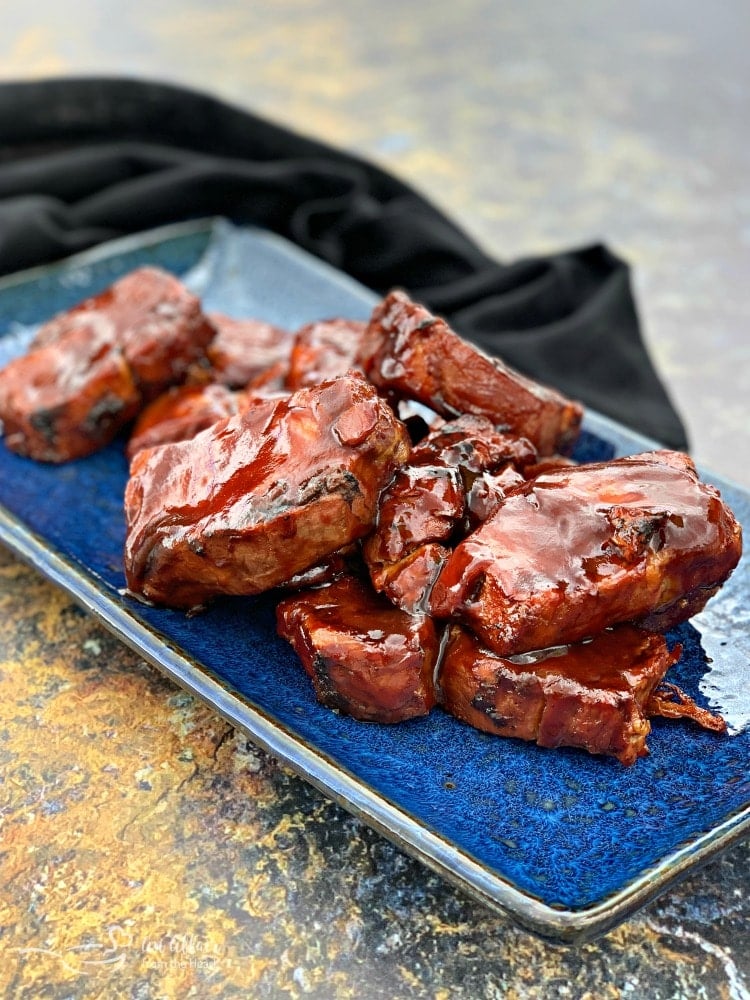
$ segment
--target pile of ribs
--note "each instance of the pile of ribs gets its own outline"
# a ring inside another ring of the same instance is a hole
[[[664,678],[682,653],[664,634],[699,611],[733,571],[741,555],[741,528],[715,488],[701,481],[688,455],[662,449],[599,463],[577,464],[570,456],[580,430],[582,407],[481,352],[399,289],[379,301],[368,321],[321,319],[291,333],[264,322],[203,312],[200,302],[177,279],[155,268],[142,268],[41,327],[27,353],[0,370],[0,411],[6,447],[41,462],[79,459],[124,435],[131,471],[125,494],[125,574],[129,593],[154,604],[195,611],[219,595],[277,594],[277,630],[294,648],[321,704],[360,720],[390,724],[426,715],[436,706],[477,729],[550,747],[568,746],[615,757],[627,766],[645,754],[651,716],[689,719],[719,733],[726,724]]]

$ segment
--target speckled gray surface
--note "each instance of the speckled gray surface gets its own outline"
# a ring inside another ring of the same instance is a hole
[[[701,462],[745,484],[750,483],[750,340],[744,335],[750,319],[750,146],[746,141],[750,111],[750,63],[746,56],[750,15],[743,0],[707,6],[698,0],[620,3],[615,0],[528,0],[524,5],[471,0],[456,4],[436,2],[285,0],[265,6],[226,0],[208,6],[200,0],[163,0],[157,12],[144,0],[123,7],[112,0],[73,0],[63,8],[46,1],[4,13],[0,76],[6,78],[70,72],[125,72],[159,77],[202,87],[280,121],[376,159],[418,185],[503,259],[603,238],[632,261],[647,339],[689,428],[694,452]]]
[[[747,844],[737,846],[604,939],[571,951],[546,945],[467,899],[252,748],[217,717],[171,687],[34,574],[0,553],[0,661],[4,842],[0,876],[1,980],[9,997],[417,997],[746,998],[750,987]],[[746,139],[750,90],[747,9],[740,0],[710,7],[695,1],[501,4],[472,0],[462,4],[280,0],[272,5],[172,0],[159,4],[74,0],[63,6],[46,1],[4,12],[0,72],[5,78],[87,71],[130,72],[195,84],[310,133],[376,158],[425,190],[497,254],[506,258],[603,237],[631,259],[649,343],[688,424],[698,459],[732,478],[750,484],[747,276],[750,272],[750,151]]]

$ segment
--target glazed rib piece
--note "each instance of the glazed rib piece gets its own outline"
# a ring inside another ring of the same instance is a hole
[[[476,519],[480,504],[474,493],[485,472],[505,467],[512,469],[522,467],[535,459],[536,453],[529,441],[499,432],[485,417],[466,415],[430,431],[412,450],[408,466],[399,470],[381,497],[375,531],[363,544],[363,552],[374,588],[389,597],[399,608],[412,613],[424,610],[433,584],[450,552],[449,546],[465,535],[467,514],[471,503],[471,516]]]
[[[668,668],[679,659],[681,648],[670,651],[663,636],[646,633],[627,625],[600,634],[590,642],[560,647],[512,659],[499,657],[482,646],[480,641],[459,626],[451,626],[439,677],[440,701],[447,711],[476,728],[501,736],[516,737],[549,748],[568,746],[615,757],[626,766],[648,753],[646,740],[651,728],[648,716],[662,713],[659,705],[669,697],[658,689]],[[673,717],[688,717],[719,733],[727,729],[722,719],[698,707],[680,691],[681,702],[671,701],[674,708]]]
[[[207,316],[217,332],[206,351],[210,369],[207,375],[211,380],[233,388],[242,388],[272,367],[280,363],[287,369],[294,336],[289,332],[270,323],[256,319],[236,319],[214,311]]]
[[[637,622],[651,631],[662,631],[698,612],[736,566],[741,552],[741,528],[714,488],[700,482],[690,458],[675,452],[652,452],[604,463],[551,471],[509,491],[490,518],[457,546],[445,564],[432,591],[429,608],[436,617],[463,620],[496,654],[509,655],[583,639],[618,623]]]
[[[513,466],[509,466],[497,473],[484,472],[475,477],[466,494],[466,512],[464,537],[477,528],[491,517],[500,506],[507,495],[526,482],[526,477]]]
[[[431,588],[449,552],[446,546],[463,518],[465,506],[464,491],[458,470],[432,466],[410,467],[399,469],[380,498],[376,530],[363,542],[363,553],[375,590],[382,592],[400,608],[413,613],[424,610],[424,605]]]
[[[262,387],[255,389],[233,390],[219,383],[185,385],[174,387],[151,402],[141,413],[135,423],[125,451],[129,461],[142,449],[192,439],[201,431],[226,418],[241,412],[261,401],[286,399],[291,393]]]
[[[583,408],[555,391],[526,378],[497,359],[491,358],[453,332],[446,322],[410,300],[404,292],[396,291],[391,293],[375,308],[359,360],[369,378],[379,389],[398,398],[415,399],[449,419],[463,413],[484,416],[497,426],[502,425],[514,435],[528,438],[542,456],[567,451],[577,438]]]
[[[302,591],[330,584],[345,576],[360,576],[364,574],[364,568],[361,557],[361,548],[359,542],[354,542],[334,552],[315,565],[285,580],[280,586],[283,590],[294,591]]]
[[[368,533],[374,520],[380,492],[410,451],[405,428],[360,374],[354,373],[300,391],[285,400],[259,402],[242,413],[213,425],[191,440],[139,452],[133,462],[125,497],[127,528],[125,567],[128,589],[155,602],[182,608],[200,604],[217,594],[256,594],[278,585],[317,564],[337,550]]]
[[[7,447],[16,453],[45,462],[59,463],[88,455],[109,443],[120,429],[135,416],[141,406],[141,394],[121,350],[97,330],[73,329],[54,343],[38,348],[11,362],[0,372],[0,419]]]
[[[240,394],[219,383],[209,383],[205,385],[186,385],[174,387],[158,397],[143,410],[133,428],[126,450],[127,457],[130,461],[142,449],[167,443],[191,439],[198,433],[220,420],[239,412]]]
[[[465,414],[431,430],[413,449],[410,461],[410,465],[434,464],[456,469],[460,474],[465,494],[464,524],[456,524],[455,542],[486,520],[508,490],[526,479],[537,458],[536,450],[528,439],[501,432],[487,418],[469,414]]]
[[[260,397],[265,396],[285,394],[289,395],[290,391],[287,385],[287,379],[289,367],[289,360],[280,360],[264,370],[250,380],[244,390],[246,394]]]
[[[60,342],[72,330],[88,330],[90,335],[97,334],[121,350],[131,370],[144,402],[150,401],[170,386],[182,382],[191,366],[205,360],[206,349],[215,335],[214,328],[202,312],[200,301],[174,276],[155,267],[143,267],[126,275],[99,294],[89,298],[40,327],[31,349]]]
[[[409,615],[393,607],[387,600],[376,595],[366,583],[353,577],[345,577],[326,587],[305,591],[281,601],[277,608],[277,626],[279,634],[290,642],[313,683],[316,697],[322,704],[364,721],[395,723],[427,714],[435,703],[433,672],[439,649],[439,638],[432,620],[424,615]]]
[[[367,322],[337,318],[309,323],[296,332],[291,352],[287,386],[293,390],[318,383],[357,367],[357,360],[367,329]]]
[[[0,370],[0,415],[8,448],[41,461],[61,462],[87,455],[106,445],[143,405],[171,385],[182,381],[190,367],[205,358],[205,349],[214,333],[201,311],[199,301],[173,276],[152,268],[143,268],[119,280],[110,288],[49,321],[38,332],[27,354]]]
[[[535,462],[537,456],[535,448],[527,439],[506,433],[498,429],[488,418],[471,414],[464,414],[457,418],[441,424],[432,430],[413,448],[410,463],[414,465],[438,465],[459,470],[469,486],[471,477],[483,472],[495,472],[509,464],[518,469],[524,469]]]

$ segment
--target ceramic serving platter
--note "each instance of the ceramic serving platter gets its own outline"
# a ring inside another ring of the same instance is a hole
[[[750,596],[748,556],[701,617],[669,634],[686,648],[672,678],[700,703],[722,711],[730,724],[730,734],[720,737],[683,722],[655,719],[649,742],[651,754],[630,768],[575,750],[551,750],[475,732],[437,709],[427,718],[393,726],[359,723],[320,707],[291,648],[274,634],[274,597],[219,600],[200,616],[142,606],[123,594],[122,552],[125,528],[121,501],[128,472],[121,440],[99,454],[60,466],[46,466],[15,456],[0,443],[0,540],[64,589],[133,648],[321,790],[454,883],[542,936],[562,941],[584,940],[606,931],[693,868],[750,830],[750,683]],[[59,264],[0,280],[0,365],[23,351],[36,325],[139,265],[153,263],[180,275],[203,297],[206,308],[239,316],[257,316],[292,329],[312,319],[336,316],[367,318],[374,302],[372,293],[276,236],[214,220],[175,226],[108,244]],[[589,413],[576,457],[588,461],[650,449],[652,443],[597,415]],[[713,479],[742,522],[750,525],[750,496],[739,487]]]

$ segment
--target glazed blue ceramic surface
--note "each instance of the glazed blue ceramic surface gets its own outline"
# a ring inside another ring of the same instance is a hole
[[[724,712],[731,734],[717,737],[688,723],[654,719],[649,755],[630,768],[574,750],[551,751],[477,732],[436,709],[428,718],[394,726],[359,723],[320,707],[291,648],[274,634],[274,598],[219,600],[200,616],[144,606],[123,595],[122,553],[125,530],[122,501],[128,471],[120,440],[101,453],[63,466],[46,466],[16,456],[0,444],[0,539],[62,586],[132,646],[333,797],[446,876],[539,933],[558,939],[576,940],[608,929],[675,879],[750,829],[750,684],[750,597],[748,556],[704,614],[670,634],[686,651],[670,677],[700,703]],[[276,237],[215,222],[189,224],[117,242],[59,264],[0,281],[0,366],[24,348],[35,324],[102,288],[136,266],[152,262],[181,276],[203,297],[206,308],[240,316],[257,316],[291,328],[313,319],[335,316],[367,317],[375,299],[370,292]],[[597,415],[590,415],[576,457],[592,461],[654,446]],[[745,526],[750,525],[750,497],[740,488],[719,481],[721,492]]]

